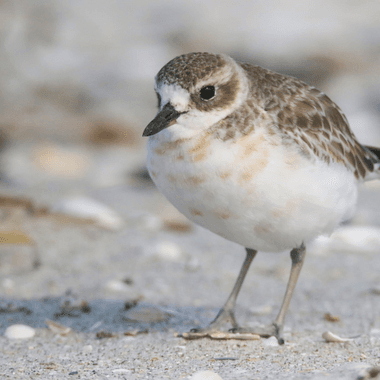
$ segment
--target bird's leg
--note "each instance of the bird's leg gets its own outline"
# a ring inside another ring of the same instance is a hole
[[[232,329],[232,331],[244,333],[255,333],[261,336],[266,337],[275,336],[280,344],[284,343],[282,336],[283,329],[285,318],[297,281],[304,262],[306,251],[304,244],[303,244],[298,248],[293,249],[290,254],[292,262],[291,270],[284,298],[278,315],[273,324],[267,327],[261,328],[242,328]]]
[[[278,315],[274,322],[270,325],[262,328],[259,327],[247,328],[238,327],[234,315],[234,309],[237,297],[245,276],[251,263],[257,252],[256,251],[247,249],[247,256],[234,287],[232,292],[223,308],[219,312],[216,318],[212,321],[210,325],[204,329],[192,330],[179,336],[189,339],[194,339],[208,336],[212,338],[223,339],[252,339],[252,334],[259,335],[263,337],[275,336],[280,344],[284,343],[282,335],[285,317],[305,258],[306,249],[303,243],[299,248],[294,248],[290,254],[292,262],[291,270],[284,298]],[[233,326],[230,334],[226,333],[219,334],[220,327],[227,322],[231,322]],[[240,333],[239,337],[235,333]]]
[[[225,323],[230,322],[234,328],[238,327],[234,314],[234,310],[237,298],[245,277],[252,261],[256,255],[258,251],[252,249],[246,248],[246,257],[241,269],[238,277],[231,293],[224,305],[218,313],[216,317],[206,328],[196,329],[192,329],[189,333],[185,333],[181,335],[186,338],[191,339],[204,337],[220,331],[220,329]]]
[[[232,327],[237,327],[237,323],[234,315],[234,311],[238,295],[248,270],[252,261],[256,255],[257,251],[250,249],[246,248],[246,257],[232,291],[229,297],[224,305],[220,310],[214,320],[209,325],[218,330],[224,323],[229,322],[234,326]]]
[[[279,313],[276,318],[273,324],[276,328],[277,332],[276,336],[280,342],[281,338],[283,344],[283,340],[281,337],[283,329],[286,314],[298,279],[300,273],[303,265],[306,253],[306,249],[303,243],[300,248],[296,248],[291,251],[290,256],[291,254],[292,265],[290,275],[288,282],[287,287],[285,294]]]

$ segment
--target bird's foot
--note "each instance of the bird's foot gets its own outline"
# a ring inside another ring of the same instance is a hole
[[[192,329],[188,332],[182,333],[176,333],[176,336],[191,340],[193,339],[208,338],[219,340],[237,339],[240,340],[257,340],[261,337],[268,338],[272,336],[276,337],[280,345],[285,343],[282,337],[282,326],[280,326],[276,323],[261,328],[259,327],[249,328],[239,327],[234,315],[233,308],[224,306],[219,312],[214,320],[205,328],[196,328]],[[233,327],[227,331],[223,331],[222,328],[226,323],[231,323]]]
[[[181,334],[177,333],[176,336],[191,340],[192,339],[209,338],[214,339],[225,340],[230,339],[253,340],[260,339],[260,336],[256,334],[235,332],[229,331],[222,331],[222,327],[227,323],[231,323],[234,329],[238,329],[239,328],[234,315],[233,308],[223,307],[218,314],[214,320],[207,327],[203,328],[195,328],[187,332]]]
[[[176,334],[177,337],[182,337],[182,338],[190,340],[204,338],[208,338],[218,340],[227,340],[231,339],[240,340],[259,340],[260,336],[256,334],[248,333],[235,332],[229,331],[222,331],[214,328],[206,327],[207,328],[193,329],[184,333],[180,334]]]
[[[253,328],[247,327],[249,328],[241,327],[235,327],[229,330],[230,333],[234,334],[240,334],[244,335],[251,334],[255,334],[261,337],[268,338],[274,336],[278,341],[280,345],[284,344],[284,340],[282,337],[282,326],[279,326],[275,323],[271,323],[273,324],[262,327],[251,327]]]
[[[188,332],[175,335],[189,340],[196,339],[205,338],[209,338],[217,340],[228,340],[232,339],[239,340],[259,340],[261,336],[264,338],[268,338],[272,336],[276,337],[280,345],[284,344],[284,340],[281,335],[281,328],[274,323],[270,325],[263,327],[246,328],[244,327],[235,327],[226,332],[219,329],[213,327],[212,324],[205,328],[193,329]]]
[[[193,329],[187,332],[181,334],[177,333],[176,336],[184,338],[189,340],[196,339],[205,338],[209,338],[217,340],[228,340],[232,339],[239,340],[259,340],[261,336],[264,338],[268,338],[272,336],[276,337],[280,345],[284,344],[284,340],[281,335],[282,331],[281,327],[274,323],[264,327],[244,328],[246,327],[235,327],[226,332],[227,331],[222,331],[211,324],[205,328]]]

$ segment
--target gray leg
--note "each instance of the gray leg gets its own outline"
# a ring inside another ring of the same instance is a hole
[[[294,289],[296,285],[300,272],[302,268],[306,252],[307,251],[303,243],[301,247],[293,249],[290,254],[292,262],[291,270],[284,298],[278,315],[274,322],[270,325],[266,327],[262,328],[233,328],[231,331],[243,333],[254,333],[259,335],[263,337],[267,337],[274,336],[278,339],[279,344],[283,344],[284,342],[282,335],[285,317],[293,294]]]
[[[277,329],[277,333],[276,335],[280,341],[284,324],[285,318],[292,296],[300,273],[304,262],[306,251],[304,244],[302,244],[300,248],[296,248],[291,251],[290,256],[291,254],[292,265],[290,275],[288,282],[287,287],[283,301],[278,315],[274,322],[274,325]]]
[[[233,327],[238,327],[234,314],[234,310],[237,298],[245,277],[252,261],[256,255],[258,251],[246,248],[246,257],[241,269],[238,277],[231,293],[225,304],[218,313],[216,317],[206,328],[198,329],[192,329],[189,333],[185,333],[180,336],[190,339],[198,338],[208,336],[213,333],[219,332],[221,327],[227,322],[231,322]]]
[[[211,322],[210,327],[212,326],[215,330],[219,328],[225,323],[230,321],[234,328],[238,326],[234,315],[234,311],[238,295],[252,261],[255,257],[258,251],[246,248],[246,257],[232,291],[224,306],[220,310],[217,315],[215,319]]]
[[[256,255],[257,251],[246,248],[247,255],[242,267],[240,273],[233,289],[226,303],[209,326],[203,329],[193,329],[191,332],[178,335],[188,339],[194,339],[208,336],[213,337],[212,334],[219,331],[221,326],[227,322],[231,322],[233,327],[230,331],[234,333],[255,334],[265,337],[275,336],[278,340],[279,344],[284,344],[282,334],[285,318],[298,278],[304,262],[306,250],[303,243],[299,248],[295,248],[290,252],[292,263],[291,270],[284,298],[278,315],[273,324],[263,328],[244,328],[238,327],[234,314],[234,309],[237,297],[249,267],[253,259]],[[229,334],[227,339],[234,338],[233,334]],[[247,334],[246,338],[239,337],[239,339],[251,339]]]

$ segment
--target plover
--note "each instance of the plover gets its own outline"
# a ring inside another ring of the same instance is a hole
[[[240,63],[225,55],[205,53],[189,53],[175,58],[166,64],[155,77],[155,89],[158,99],[159,112],[144,130],[143,136],[148,136],[148,170],[157,187],[177,209],[191,220],[213,232],[246,248],[246,257],[235,285],[226,303],[208,327],[194,330],[182,335],[188,338],[211,336],[227,322],[232,324],[234,332],[255,333],[265,337],[274,336],[283,344],[282,332],[285,317],[305,256],[305,244],[322,234],[330,234],[341,223],[353,215],[357,199],[358,184],[363,181],[380,178],[380,149],[361,145],[354,136],[341,109],[323,92],[297,79],[246,63]],[[236,300],[248,269],[257,251],[278,252],[291,249],[291,271],[283,302],[278,315],[273,324],[261,329],[242,328],[238,326],[234,314]]]

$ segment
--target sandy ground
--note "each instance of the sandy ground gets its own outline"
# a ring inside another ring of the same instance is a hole
[[[309,247],[306,261],[287,318],[284,336],[286,344],[280,347],[272,340],[263,339],[250,341],[205,339],[189,341],[175,337],[175,333],[208,323],[228,296],[244,258],[244,249],[182,219],[151,184],[142,170],[130,176],[129,185],[98,189],[81,187],[83,194],[116,210],[124,223],[110,230],[79,216],[69,217],[51,210],[67,193],[67,188],[53,182],[24,191],[11,185],[1,187],[2,200],[1,231],[13,231],[20,244],[1,244],[0,373],[2,378],[18,379],[59,378],[98,379],[186,379],[200,371],[211,370],[223,379],[348,379],[371,378],[366,369],[380,366],[380,217],[379,185],[375,182],[362,190],[357,214],[352,222],[335,233],[330,240],[324,239]],[[289,252],[278,254],[259,254],[253,263],[238,300],[237,319],[244,325],[266,324],[274,320],[282,299],[290,269]],[[8,326],[21,323],[33,327],[37,333],[28,339],[9,339],[3,335]],[[344,343],[328,343],[321,337],[327,330],[350,340]],[[54,328],[48,320],[63,325]]]

